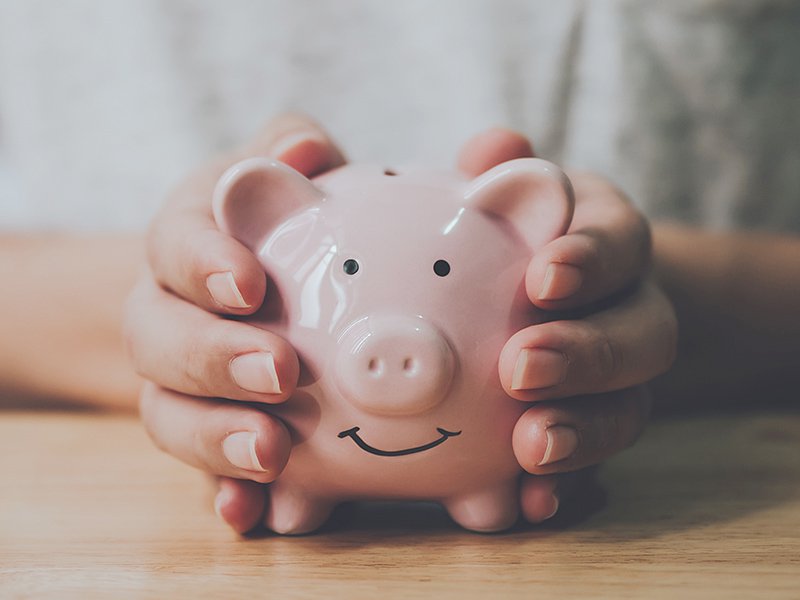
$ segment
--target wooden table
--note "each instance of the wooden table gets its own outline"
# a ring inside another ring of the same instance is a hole
[[[224,528],[212,513],[210,488],[203,476],[155,450],[133,418],[87,414],[0,412],[0,597],[111,598],[237,597],[456,598],[550,597],[665,598],[800,598],[800,413],[745,414],[663,421],[654,425],[638,446],[603,467],[600,478],[605,492],[590,494],[554,523],[500,535],[475,535],[458,530],[440,511],[429,506],[383,505],[357,508],[339,516],[334,525],[319,535],[295,538],[265,536],[241,540]]]

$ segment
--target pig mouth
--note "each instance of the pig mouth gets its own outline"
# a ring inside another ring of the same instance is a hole
[[[421,446],[398,450],[384,450],[376,448],[368,444],[358,435],[359,427],[355,427],[341,432],[337,436],[343,439],[349,437],[357,446],[369,453],[380,456],[400,456],[418,453],[431,449],[445,442],[448,438],[460,435],[461,431],[454,432],[448,431],[442,428],[436,428],[442,437]]]

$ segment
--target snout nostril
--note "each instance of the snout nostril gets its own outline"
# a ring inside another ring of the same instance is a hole
[[[448,340],[435,326],[419,316],[387,315],[373,316],[369,315],[353,323],[341,333],[332,369],[332,375],[343,402],[350,404],[353,409],[376,415],[394,415],[403,416],[420,415],[449,398],[456,371],[456,359]]]
[[[382,361],[378,358],[371,358],[368,363],[368,369],[371,375],[377,377],[381,375],[383,370],[383,366]]]
[[[412,357],[408,357],[404,359],[402,367],[403,371],[406,375],[414,375],[417,370],[417,362]]]

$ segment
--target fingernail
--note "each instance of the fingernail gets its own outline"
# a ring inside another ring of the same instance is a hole
[[[546,271],[542,287],[538,299],[543,300],[563,300],[575,294],[580,288],[583,282],[583,275],[581,269],[572,265],[561,263],[550,263]]]
[[[223,505],[227,499],[227,495],[224,490],[220,490],[216,495],[214,501],[214,509],[215,513],[219,518],[223,518],[221,511]]]
[[[547,388],[559,384],[565,380],[567,372],[567,361],[564,354],[557,351],[545,349],[531,349],[523,348],[518,357],[512,377],[511,390],[527,390]]]
[[[258,393],[275,394],[282,392],[273,355],[269,352],[252,352],[237,356],[230,363],[229,367],[231,375],[236,384],[244,390]]]
[[[224,272],[213,273],[206,278],[206,285],[208,290],[214,301],[223,306],[229,308],[248,308],[251,306],[246,303],[236,283],[232,272],[226,271]]]
[[[256,432],[242,431],[228,435],[222,443],[223,453],[228,461],[234,466],[246,470],[264,472],[268,471],[261,465],[256,452],[256,444],[257,436]]]
[[[555,516],[559,509],[559,499],[557,495],[553,493],[552,498],[553,509],[551,513],[545,516],[543,520],[548,520]]]
[[[277,140],[270,150],[270,154],[278,159],[287,151],[305,142],[312,141],[325,141],[318,132],[311,131],[297,131]]]
[[[568,426],[552,426],[547,428],[546,432],[547,444],[544,454],[538,466],[550,464],[563,460],[572,455],[578,447],[578,437],[575,429]]]

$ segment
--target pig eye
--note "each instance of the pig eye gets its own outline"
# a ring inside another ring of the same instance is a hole
[[[445,260],[440,259],[435,262],[433,266],[434,273],[439,276],[443,277],[447,276],[450,272],[451,268],[449,263]]]
[[[346,274],[350,275],[354,275],[359,269],[359,263],[354,259],[347,259],[343,264],[343,269]]]

